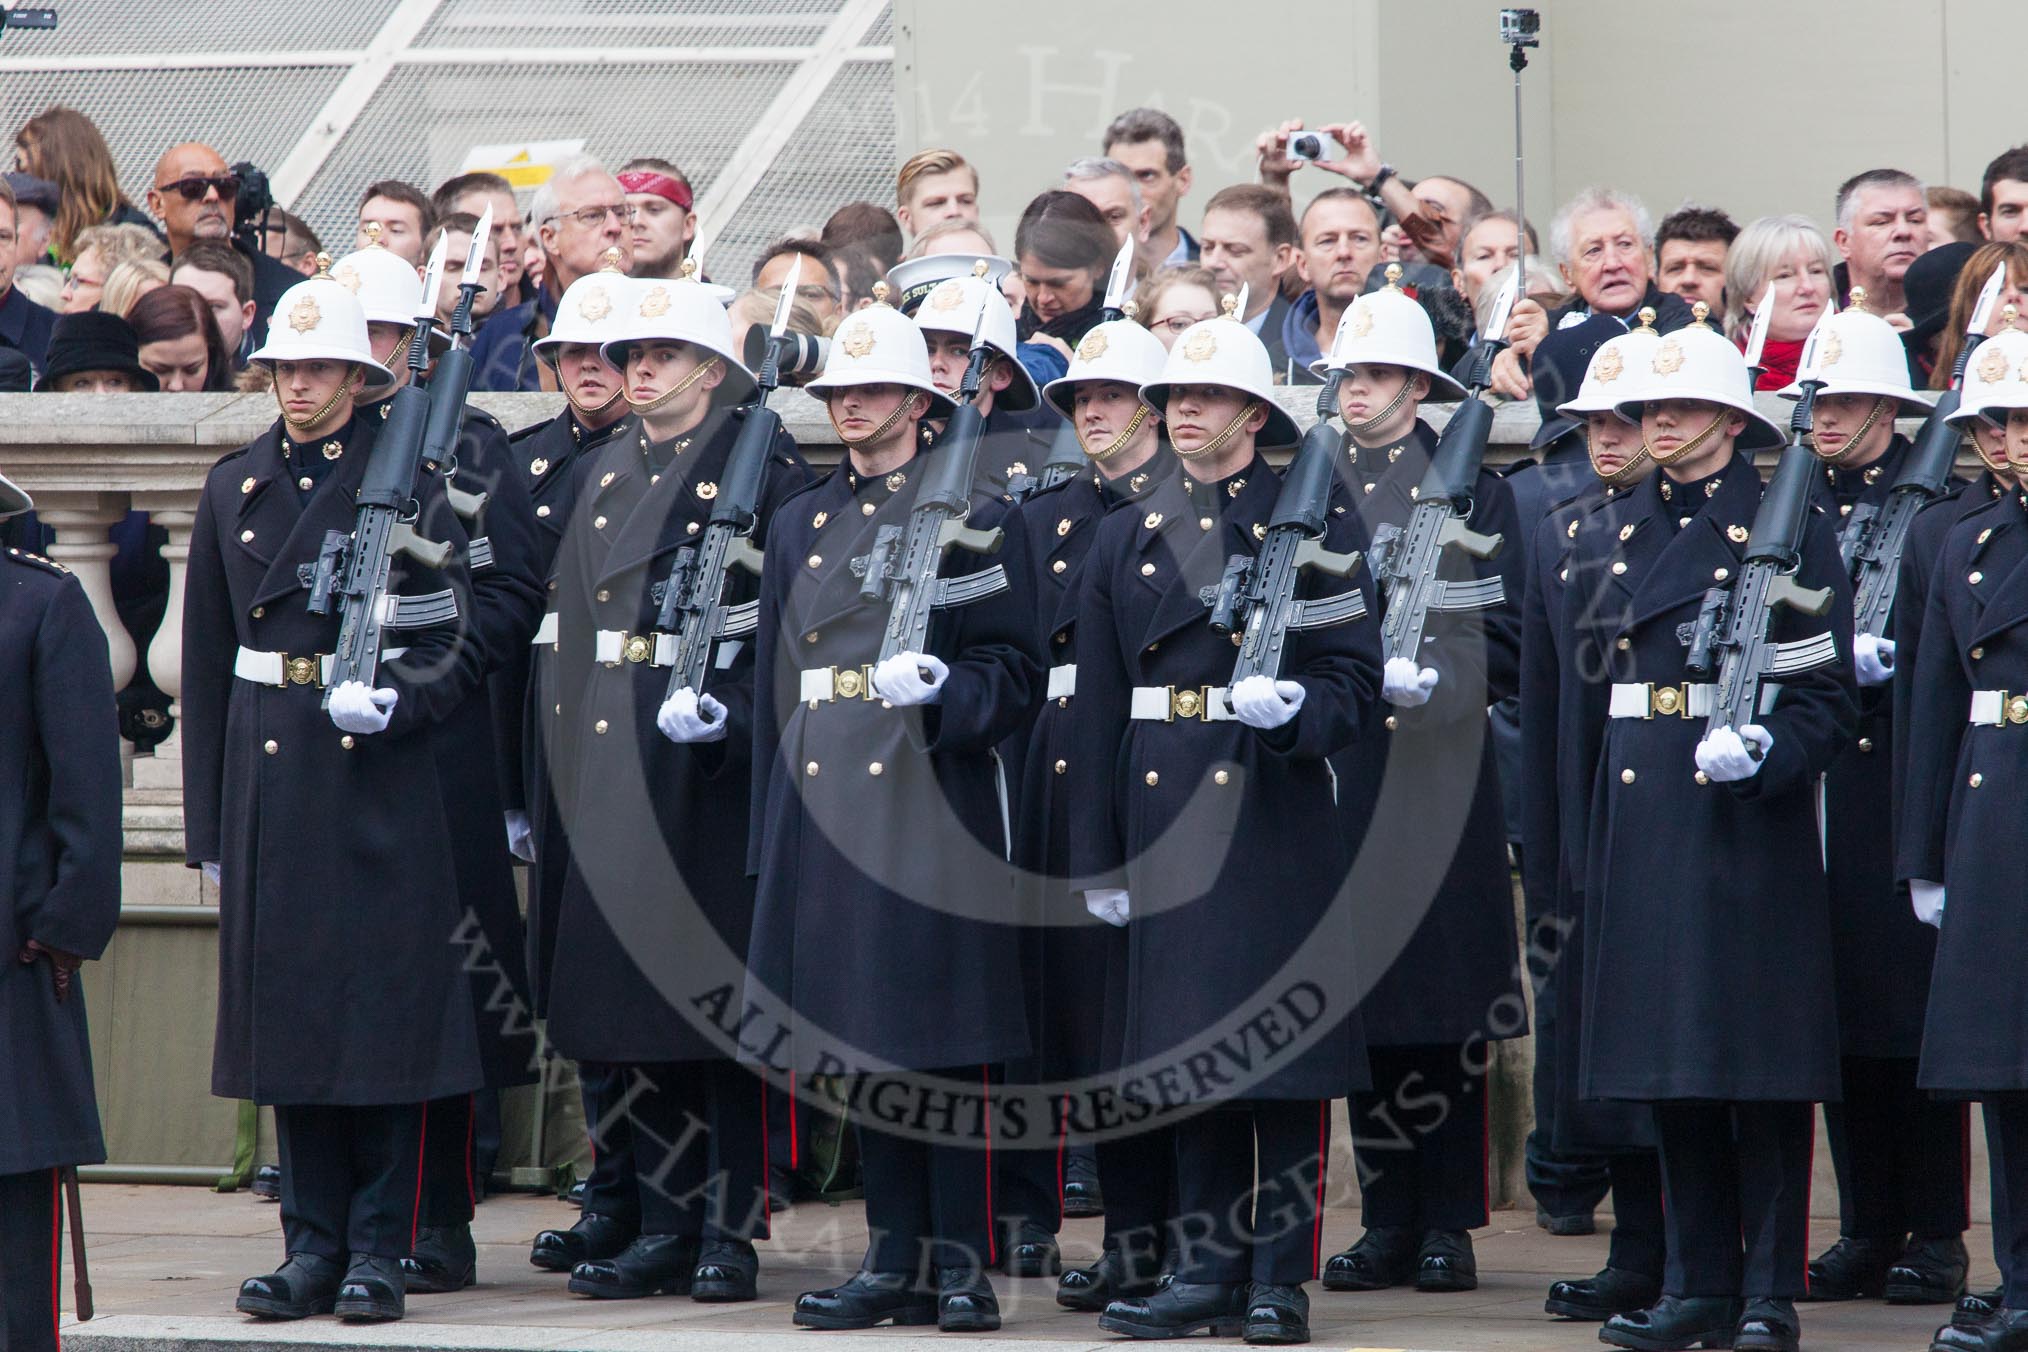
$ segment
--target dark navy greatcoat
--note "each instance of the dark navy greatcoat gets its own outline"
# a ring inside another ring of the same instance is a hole
[[[0,857],[8,860],[0,953],[0,1176],[106,1159],[94,1090],[82,972],[72,974],[68,997],[58,1003],[48,958],[24,966],[15,959],[29,940],[88,959],[100,957],[113,935],[120,908],[121,778],[118,731],[106,640],[81,584],[58,565],[11,549],[0,551],[0,759],[10,791],[0,797]]]
[[[995,748],[1032,718],[1043,687],[1022,531],[1010,529],[993,559],[950,550],[940,576],[958,578],[999,562],[1016,583],[1006,592],[936,614],[926,646],[950,667],[938,703],[896,710],[865,694],[864,671],[876,661],[890,607],[863,599],[850,561],[869,552],[880,526],[906,526],[918,476],[937,451],[929,449],[885,476],[861,477],[847,462],[782,505],[770,534],[763,573],[755,674],[753,868],[759,876],[749,982],[776,1007],[793,1011],[793,1064],[800,1069],[948,1069],[1003,1061],[1028,1053],[1031,1043],[1021,992],[1006,790]],[[801,672],[825,668],[854,673],[841,698],[811,702],[801,698]],[[969,524],[983,528],[1001,524],[991,508],[973,508]]]
[[[1442,676],[1429,703],[1417,709],[1385,708],[1379,726],[1335,758],[1340,826],[1358,851],[1359,866],[1385,882],[1363,901],[1359,918],[1360,952],[1371,956],[1361,978],[1372,986],[1362,1008],[1367,1040],[1373,1046],[1458,1045],[1476,1036],[1499,1039],[1526,1033],[1506,822],[1488,708],[1518,689],[1520,607],[1525,571],[1511,492],[1502,478],[1483,470],[1477,478],[1469,528],[1503,537],[1503,549],[1486,562],[1446,549],[1440,572],[1446,578],[1501,577],[1506,600],[1488,611],[1429,616],[1420,662]],[[1340,478],[1369,535],[1384,524],[1405,524],[1438,437],[1420,420],[1405,440],[1395,447],[1364,449],[1347,439]]]
[[[442,755],[460,896],[473,923],[472,944],[484,943],[485,952],[472,954],[469,981],[488,1088],[533,1083],[540,1058],[524,961],[526,940],[507,842],[490,677],[506,670],[525,653],[542,614],[544,577],[533,507],[502,426],[483,410],[467,407],[460,435],[454,485],[465,493],[486,495],[484,504],[464,528],[478,557],[468,560],[474,604],[473,631],[485,651],[487,678],[447,721],[437,740]]]
[[[553,951],[555,910],[568,857],[568,843],[550,787],[546,738],[555,716],[544,717],[556,699],[544,704],[548,659],[554,652],[554,639],[529,643],[519,655],[509,655],[490,679],[495,738],[505,809],[527,812],[535,858],[527,877],[525,963],[536,1013],[546,1014],[545,978]],[[626,416],[602,429],[587,429],[568,407],[553,418],[510,435],[510,463],[521,474],[533,508],[535,552],[540,576],[550,586],[557,551],[571,520],[580,463],[585,453],[634,424]],[[553,627],[554,594],[545,590],[545,623]]]
[[[1539,524],[1529,555],[1530,572],[1522,604],[1520,707],[1521,763],[1528,768],[1533,791],[1523,796],[1523,883],[1530,914],[1555,918],[1555,968],[1542,989],[1555,1008],[1538,1021],[1538,1032],[1552,1029],[1559,1050],[1553,1059],[1554,1148],[1576,1155],[1612,1154],[1654,1147],[1651,1117],[1646,1109],[1624,1104],[1585,1101],[1577,1091],[1588,966],[1596,960],[1596,946],[1584,923],[1585,899],[1583,872],[1597,762],[1606,732],[1610,679],[1605,653],[1585,640],[1596,636],[1566,611],[1572,597],[1593,596],[1597,579],[1571,573],[1577,535],[1601,535],[1614,539],[1633,517],[1632,489],[1603,487],[1594,477],[1593,490],[1554,509]]]
[[[1219,483],[1192,485],[1185,472],[1165,478],[1142,502],[1104,517],[1086,562],[1077,620],[1078,680],[1068,784],[1072,804],[1070,872],[1086,886],[1123,886],[1130,896],[1128,995],[1122,1056],[1130,1083],[1194,1060],[1175,1091],[1180,1101],[1335,1098],[1371,1085],[1359,1019],[1350,906],[1333,908],[1347,881],[1344,839],[1333,829],[1331,756],[1371,730],[1379,684],[1378,637],[1370,593],[1366,618],[1290,634],[1280,677],[1303,685],[1306,700],[1293,720],[1274,730],[1180,715],[1169,721],[1129,718],[1134,687],[1169,687],[1183,692],[1230,685],[1236,647],[1212,628],[1200,588],[1216,585],[1229,557],[1257,552],[1281,484],[1268,461],[1258,456],[1244,470]],[[1325,544],[1344,553],[1364,548],[1357,516],[1333,514]],[[1309,572],[1298,587],[1302,597],[1325,597],[1359,584]],[[1298,1012],[1314,1041],[1300,1052],[1287,1046]],[[1184,1056],[1186,1042],[1216,1031],[1218,1047]]]
[[[1968,513],[1950,530],[1931,585],[1914,688],[1920,692],[1909,729],[1909,801],[1948,802],[1947,812],[1920,820],[1904,817],[1898,859],[1899,876],[1945,883],[1946,899],[1923,1037],[1919,1083],[1926,1089],[1962,1096],[2028,1089],[2028,948],[2028,911],[2022,904],[2021,805],[2028,793],[2028,705],[2015,703],[2028,688],[2028,509],[2018,491]],[[1972,694],[1984,690],[2007,691],[1999,726],[1968,724]]]
[[[1849,1057],[1912,1058],[1919,1054],[1936,933],[1914,917],[1906,888],[1895,879],[1893,771],[1896,737],[1892,688],[1885,685],[1856,688],[1859,716],[1855,730],[1840,746],[1825,774],[1826,870],[1831,906],[1834,969],[1837,977],[1842,1052]],[[1841,537],[1855,511],[1886,506],[1910,444],[1897,434],[1882,457],[1861,469],[1822,468],[1815,497]],[[1903,565],[1918,545],[1913,529]]]
[[[1840,1096],[1839,1045],[1819,816],[1819,779],[1856,718],[1850,662],[1851,597],[1828,521],[1815,511],[1807,515],[1797,582],[1834,593],[1830,612],[1819,619],[1778,608],[1770,633],[1779,642],[1834,634],[1837,661],[1785,679],[1774,707],[1757,719],[1774,741],[1760,772],[1737,783],[1698,784],[1694,755],[1707,721],[1680,715],[1608,719],[1596,774],[1589,851],[1583,882],[1593,962],[1588,963],[1581,1071],[1584,1098],[1633,1100],[1832,1101]],[[1739,455],[1703,483],[1683,486],[1658,473],[1632,491],[1630,530],[1580,532],[1571,549],[1571,577],[1589,580],[1590,596],[1566,595],[1580,643],[1610,656],[1612,681],[1681,686],[1687,650],[1705,593],[1716,583],[1737,576],[1763,485],[1752,460]]]
[[[387,730],[351,738],[332,725],[315,683],[266,686],[233,675],[237,647],[313,658],[334,648],[341,618],[310,615],[298,566],[315,562],[326,531],[353,529],[356,494],[380,421],[368,412],[354,421],[343,454],[306,500],[299,495],[282,454],[279,425],[221,460],[207,477],[190,548],[184,618],[183,679],[186,858],[221,864],[220,981],[212,1092],[272,1104],[390,1104],[418,1102],[477,1089],[483,1080],[463,945],[465,909],[456,872],[450,797],[464,789],[444,778],[441,729],[480,686],[486,653],[466,628],[475,609],[463,559],[467,542],[432,479],[420,501],[427,534],[458,551],[442,572],[396,556],[389,587],[398,594],[455,591],[461,617],[456,625],[388,633],[384,645],[408,651],[379,665],[376,683],[399,691]]]
[[[1089,1075],[1113,1059],[1105,1054],[1108,999],[1125,979],[1126,938],[1117,929],[1091,918],[1070,877],[1070,836],[1077,812],[1067,775],[1071,760],[1089,752],[1078,745],[1073,694],[1045,699],[1034,723],[1015,740],[1022,758],[1014,826],[1014,853],[1024,897],[1023,911],[1035,924],[1023,949],[1039,1072],[1044,1080]],[[1025,534],[1045,671],[1076,667],[1076,620],[1084,562],[1106,513],[1135,507],[1175,470],[1175,460],[1164,446],[1146,464],[1101,487],[1094,471],[1031,497],[1014,519]]]
[[[669,692],[671,669],[652,665],[653,629],[677,553],[701,540],[742,422],[734,413],[714,411],[686,436],[652,448],[638,423],[586,453],[573,521],[556,560],[560,684],[573,690],[570,733],[550,748],[572,758],[557,802],[572,845],[555,917],[554,956],[546,978],[549,1037],[561,1054],[576,1060],[630,1063],[731,1059],[730,1046],[697,1030],[689,996],[722,989],[737,1007],[752,920],[753,884],[745,866],[749,824],[753,644],[750,637],[719,640],[702,688],[726,707],[726,738],[681,746],[661,735],[655,719]],[[781,501],[806,482],[807,470],[792,439],[783,432],[772,449],[759,506],[758,544]],[[613,662],[596,661],[596,633],[602,630],[645,638]],[[758,579],[734,568],[728,602],[752,600]]]

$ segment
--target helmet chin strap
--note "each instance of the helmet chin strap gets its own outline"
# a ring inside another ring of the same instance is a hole
[[[1086,456],[1096,463],[1103,463],[1113,457],[1132,439],[1145,420],[1150,411],[1146,404],[1141,404],[1126,426],[1114,438],[1108,447],[1103,450],[1095,450],[1086,439],[1082,431],[1073,427],[1074,434]]]
[[[351,393],[352,379],[349,373],[331,397],[312,414],[300,419],[294,417],[288,412],[279,382],[272,386],[284,422],[292,429],[298,430],[319,425],[345,396]]]
[[[902,418],[911,405],[916,392],[912,389],[907,392],[891,414],[868,435],[857,439],[850,438],[838,427],[834,402],[826,400],[827,411],[842,442],[850,449],[856,449],[876,443],[883,439]]]
[[[1401,388],[1395,397],[1376,414],[1355,424],[1348,424],[1348,429],[1355,435],[1370,433],[1389,420],[1407,399],[1413,385],[1413,375],[1405,379]]]
[[[1203,446],[1193,451],[1185,451],[1175,446],[1175,452],[1181,459],[1192,460],[1214,453],[1223,447],[1238,431],[1244,423],[1258,407],[1258,401],[1250,399],[1224,428]]]
[[[1593,463],[1594,472],[1609,486],[1618,486],[1628,482],[1631,474],[1652,458],[1649,449],[1644,440],[1633,455],[1619,469],[1609,474],[1599,471],[1595,459]]]
[[[617,390],[602,403],[595,405],[588,405],[579,400],[567,385],[564,389],[567,400],[573,409],[582,416],[589,417],[602,415],[625,397],[624,387]]]
[[[1713,436],[1731,415],[1734,410],[1722,408],[1707,426],[1666,457],[1643,445],[1658,466],[1672,465],[1691,455]]]
[[[711,371],[721,365],[721,358],[714,354],[709,361],[700,364],[685,378],[662,395],[644,404],[637,404],[629,400],[630,407],[635,414],[644,416],[657,410],[686,391]]]
[[[1865,419],[1857,429],[1848,436],[1842,449],[1836,452],[1827,453],[1820,449],[1816,435],[1813,431],[1808,439],[1809,449],[1828,464],[1835,466],[1848,463],[1860,443],[1878,422],[1884,409],[1894,401],[1885,396],[1879,396]]]

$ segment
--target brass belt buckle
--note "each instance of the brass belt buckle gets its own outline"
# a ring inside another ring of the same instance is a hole
[[[834,690],[837,698],[852,699],[866,697],[870,690],[870,679],[864,668],[834,668]]]
[[[627,661],[637,663],[647,660],[652,650],[651,639],[642,635],[634,635],[627,638],[624,645],[624,656]]]
[[[316,657],[298,656],[285,659],[285,677],[287,682],[298,685],[310,685],[317,682],[319,675],[319,662]]]
[[[2017,725],[2028,724],[2028,694],[2017,694],[2009,696],[2003,692],[2004,716],[2007,723]]]
[[[1208,702],[1205,696],[1196,688],[1187,688],[1179,690],[1171,687],[1171,707],[1172,717],[1188,719],[1198,717],[1204,713]]]
[[[1656,715],[1688,717],[1688,707],[1687,688],[1650,685],[1650,718]]]

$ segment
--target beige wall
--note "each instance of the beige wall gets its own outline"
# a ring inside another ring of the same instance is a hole
[[[1184,125],[1197,182],[1180,215],[1191,229],[1216,188],[1252,177],[1254,135],[1279,119],[1366,120],[1383,155],[1410,176],[1442,171],[1470,178],[1503,205],[1513,198],[1512,83],[1491,0],[1251,0],[1247,3],[1028,0],[988,29],[980,7],[948,0],[895,0],[897,102],[901,153],[940,143],[957,147],[982,168],[985,215],[1006,248],[1020,207],[1077,156],[1097,152],[1099,133],[1114,112],[1145,102],[1164,107]],[[1557,202],[1585,183],[1607,180],[1642,194],[1658,218],[1686,199],[1724,206],[1741,220],[1772,211],[1805,211],[1829,229],[1834,187],[1853,172],[1889,164],[1976,192],[1984,163],[2004,147],[2028,139],[2028,120],[2006,101],[2008,66],[2028,35],[2028,5],[2016,0],[1700,0],[1690,5],[1621,0],[1542,0],[1544,41],[1524,75],[1529,211],[1543,229]],[[1298,201],[1337,179],[1306,169],[1296,177]]]

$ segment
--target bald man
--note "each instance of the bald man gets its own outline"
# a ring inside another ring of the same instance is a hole
[[[282,293],[303,277],[257,248],[249,249],[232,235],[239,182],[219,152],[204,143],[190,142],[171,147],[158,162],[145,200],[149,214],[161,222],[174,258],[180,259],[194,241],[202,239],[227,240],[253,263],[255,315],[251,329],[255,344],[264,343],[269,314]]]

